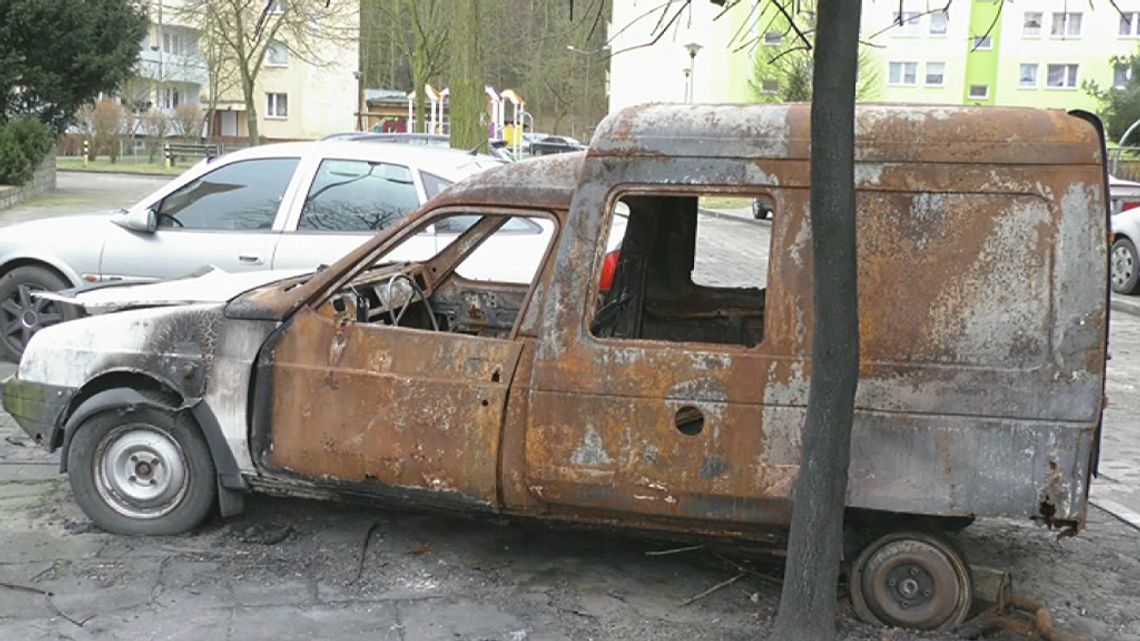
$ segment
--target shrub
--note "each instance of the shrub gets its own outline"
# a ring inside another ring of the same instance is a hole
[[[96,103],[92,112],[93,140],[92,146],[99,152],[106,153],[110,158],[112,162],[116,162],[119,155],[119,137],[122,130],[123,120],[123,107],[116,101],[105,99]]]
[[[32,117],[22,116],[0,125],[0,183],[20,185],[27,181],[51,148],[53,140],[52,132],[49,126]]]

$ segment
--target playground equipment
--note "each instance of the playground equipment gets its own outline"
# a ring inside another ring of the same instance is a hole
[[[525,109],[525,100],[514,89],[507,89],[500,93],[491,85],[485,85],[484,89],[487,99],[488,133],[490,139],[508,139],[516,156],[521,149],[523,124],[528,114]],[[426,83],[422,91],[428,100],[426,122],[421,124],[416,122],[415,113],[416,90],[407,94],[407,132],[415,132],[449,134],[450,121],[446,107],[451,93],[447,87],[439,90]],[[506,105],[509,101],[512,107],[510,126],[506,120]]]

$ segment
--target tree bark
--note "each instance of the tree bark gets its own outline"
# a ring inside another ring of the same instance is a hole
[[[813,289],[814,323],[811,374],[800,471],[794,494],[794,505],[782,595],[771,637],[773,641],[832,641],[835,636],[837,581],[843,542],[843,520],[850,454],[850,441],[859,364],[854,166],[854,106],[861,2],[857,0],[820,0],[815,38],[811,124],[811,222],[814,280]]]
[[[257,112],[254,93],[255,87],[255,78],[249,76],[245,73],[245,69],[242,69],[242,82],[243,98],[246,111],[247,131],[250,144],[255,146],[260,144],[260,138],[258,124]]]
[[[450,140],[452,148],[471,149],[487,140],[487,131],[480,121],[480,116],[486,112],[486,100],[484,90],[484,71],[479,39],[480,24],[476,0],[453,0],[452,44],[455,49],[451,57],[450,114],[451,121]]]

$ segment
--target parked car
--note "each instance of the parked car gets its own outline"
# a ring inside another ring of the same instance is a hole
[[[495,168],[450,188],[426,206],[317,274],[264,284],[191,281],[148,286],[198,292],[195,305],[178,305],[135,286],[76,295],[129,308],[47,328],[32,338],[17,373],[4,387],[4,406],[37,443],[60,454],[77,503],[102,529],[131,534],[172,534],[192,528],[216,509],[235,514],[249,489],[308,497],[347,494],[418,505],[686,535],[734,537],[776,546],[785,537],[802,460],[801,434],[812,375],[826,364],[811,361],[814,271],[809,220],[809,105],[642,105],[607,117],[586,154],[566,154]],[[986,516],[1029,520],[1078,535],[1086,521],[1104,400],[1108,305],[1103,138],[1094,117],[1019,108],[858,106],[856,157],[874,171],[858,172],[861,345],[845,518],[853,524],[847,578],[856,614],[869,622],[928,630],[953,630],[971,610],[975,586],[962,552],[941,532]],[[771,198],[780,207],[770,234],[748,224],[735,232],[769,244],[767,269],[745,269],[740,281],[706,281],[709,257],[737,266],[759,252],[744,241],[726,257],[724,244],[702,244],[698,203],[709,194]],[[549,247],[530,255],[525,283],[468,279],[466,266],[481,251],[502,255],[512,220],[550,223]],[[398,258],[424,231],[460,219],[465,232],[424,260]],[[619,202],[629,215],[618,258],[611,252]],[[755,123],[764,123],[766,145],[757,145]]]
[[[562,153],[584,150],[587,147],[572,137],[551,135],[543,138],[531,141],[529,147],[530,154],[538,156]]]
[[[1133,294],[1140,293],[1140,256],[1136,247],[1140,240],[1140,183],[1119,179],[1110,175],[1109,186],[1112,234],[1112,245],[1110,257],[1110,278],[1113,291],[1124,294]]]
[[[78,216],[46,219],[4,227],[0,237],[0,358],[17,360],[29,338],[42,327],[75,317],[75,311],[50,300],[36,298],[32,293],[117,281],[142,282],[181,277],[210,264],[229,272],[252,270],[310,268],[333,262],[376,232],[401,220],[403,216],[451,184],[501,162],[490,157],[430,148],[410,148],[342,141],[263,145],[204,161],[129,208],[112,215]],[[453,237],[458,230],[426,230],[419,242],[426,248]],[[538,226],[527,227],[538,234]]]

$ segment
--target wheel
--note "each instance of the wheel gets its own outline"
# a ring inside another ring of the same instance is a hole
[[[960,553],[944,538],[929,533],[913,531],[892,533],[881,537],[867,545],[853,563],[849,574],[850,592],[855,612],[864,622],[903,628],[944,631],[954,629],[965,620],[972,602],[972,585],[968,567]]]
[[[754,199],[752,203],[752,215],[755,220],[760,220],[770,218],[772,211],[768,204],[759,199]]]
[[[167,535],[186,532],[202,522],[208,515],[216,497],[216,474],[208,447],[196,424],[187,415],[150,408],[142,408],[131,412],[108,411],[92,417],[79,425],[71,443],[67,458],[69,479],[76,501],[92,521],[107,531],[123,534]]]
[[[1113,243],[1111,251],[1111,282],[1113,291],[1126,294],[1135,294],[1140,287],[1140,262],[1135,245],[1131,240],[1125,237],[1120,237]]]
[[[38,291],[57,291],[69,287],[68,283],[56,274],[42,267],[27,266],[14,269],[0,277],[0,359],[18,362],[29,340],[41,328],[78,317],[78,312],[71,306],[51,301],[34,298],[31,293]]]

